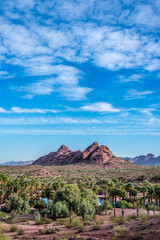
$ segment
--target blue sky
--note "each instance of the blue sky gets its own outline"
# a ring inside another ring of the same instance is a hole
[[[51,150],[55,150],[59,145],[64,143],[74,150],[78,147],[84,149],[87,145],[96,140],[111,147],[112,151],[118,155],[124,156],[128,155],[132,156],[153,151],[156,155],[160,154],[158,143],[160,139],[160,55],[160,1],[104,0],[61,0],[57,1],[49,0],[7,0],[1,2],[0,11],[0,126],[1,153],[0,161],[13,160],[29,160],[46,153]]]

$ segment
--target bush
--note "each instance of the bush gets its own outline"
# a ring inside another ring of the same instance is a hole
[[[116,207],[119,208],[133,208],[133,204],[129,203],[128,202],[124,200],[120,200],[120,201],[116,203]]]
[[[52,228],[42,229],[43,228],[39,229],[38,233],[39,232],[41,234],[54,234],[60,231],[60,228],[58,227],[54,227],[56,228]]]
[[[121,216],[117,217],[113,217],[113,215],[110,219],[111,221],[120,225],[120,224],[124,224],[125,222],[125,221],[124,217]]]
[[[41,215],[37,210],[34,214],[34,219],[36,222],[37,224],[41,219]]]
[[[41,228],[37,231],[41,234],[44,234],[45,233],[44,229]]]
[[[95,211],[95,209],[93,205],[88,202],[84,201],[80,204],[80,215],[81,215],[83,219],[92,219],[94,215]]]
[[[24,222],[28,222],[29,221],[28,218],[18,218],[17,221],[19,223]]]
[[[103,221],[102,219],[96,219],[94,224],[91,229],[94,231],[95,230],[99,230],[100,229],[100,225],[104,222]]]
[[[11,225],[10,228],[11,233],[12,232],[16,232],[18,229],[18,227],[14,225]]]
[[[145,222],[147,219],[147,215],[145,213],[141,213],[140,212],[139,217],[142,221],[143,222]]]
[[[73,218],[72,222],[69,222],[64,225],[68,228],[73,228],[78,230],[82,230],[84,227],[84,225],[82,221],[77,217]]]
[[[32,238],[28,236],[25,236],[21,239],[24,240],[32,240]]]
[[[9,224],[15,224],[15,219],[13,218],[9,218],[5,221]]]
[[[7,236],[5,235],[1,235],[0,233],[0,240],[9,240],[11,239]]]
[[[5,219],[6,219],[8,215],[7,214],[6,212],[0,211],[0,220]]]
[[[24,235],[25,231],[23,228],[19,228],[17,231],[17,234],[20,235]]]
[[[40,220],[35,223],[38,225],[49,224],[53,221],[51,219],[47,218],[41,218]]]
[[[55,234],[56,233],[55,228],[48,228],[47,230],[46,228],[45,234]]]
[[[5,228],[4,227],[0,222],[0,234],[6,233],[5,232]]]
[[[60,231],[60,227],[55,227],[55,231],[58,232]]]
[[[143,237],[140,233],[136,233],[132,238],[132,240],[139,240],[143,239]]]
[[[116,226],[114,227],[115,237],[124,237],[124,235],[130,230],[124,226]]]
[[[128,221],[133,220],[137,220],[137,216],[134,214],[130,214],[132,215],[128,215],[127,219]]]
[[[29,205],[27,201],[23,201],[23,199],[16,194],[13,194],[9,200],[7,200],[6,205],[3,207],[2,208],[3,211],[9,213],[12,211],[16,212],[20,214],[24,214],[22,213],[26,214],[29,213],[30,209]]]

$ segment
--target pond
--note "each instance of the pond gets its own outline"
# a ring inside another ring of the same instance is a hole
[[[98,198],[98,206],[101,206],[104,200],[104,198]],[[39,200],[41,201],[41,200],[45,201],[46,204],[48,204],[48,199],[47,198],[43,198],[43,200],[40,196]],[[49,200],[49,202],[51,201],[53,200]],[[28,201],[29,201],[29,200],[28,199]]]

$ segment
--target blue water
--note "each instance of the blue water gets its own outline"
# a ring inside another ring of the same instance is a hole
[[[98,206],[102,205],[102,204],[104,200],[104,198],[98,198]],[[43,201],[41,200],[45,201],[46,204],[48,204],[48,199],[47,198],[43,198],[43,200],[40,196],[39,201]],[[49,200],[50,203],[52,200]],[[29,201],[29,200],[28,199],[28,201]],[[35,201],[36,201],[36,200],[35,199]]]
[[[98,206],[101,206],[104,200],[104,198],[98,198]]]

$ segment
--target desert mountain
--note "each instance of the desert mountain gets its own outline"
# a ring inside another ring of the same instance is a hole
[[[108,147],[103,145],[99,146],[100,145],[96,141],[92,144],[83,151],[77,150],[79,151],[72,151],[67,147],[63,144],[56,152],[52,152],[47,155],[43,156],[36,160],[33,164],[38,165],[55,165],[76,164],[94,164],[105,165],[109,167],[110,168],[118,168],[130,166],[132,165],[128,160],[122,159],[115,157]]]
[[[14,161],[10,161],[8,162],[0,163],[0,166],[20,166],[29,165],[33,163],[35,161],[16,161],[18,162]]]
[[[143,155],[137,156],[133,158],[127,157],[123,158],[129,161],[134,164],[142,165],[147,166],[160,166],[160,156],[156,157],[154,154],[150,153],[146,155]]]

